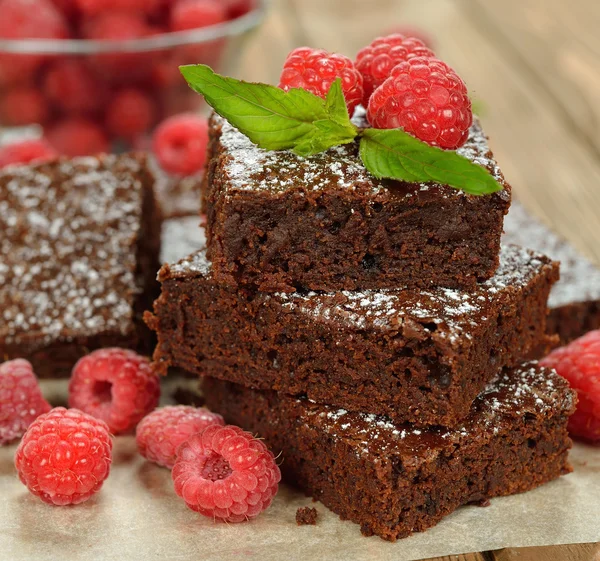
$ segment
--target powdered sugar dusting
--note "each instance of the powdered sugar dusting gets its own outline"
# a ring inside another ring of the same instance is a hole
[[[352,442],[358,454],[371,454],[375,456],[398,454],[408,451],[414,453],[414,462],[433,457],[440,448],[457,446],[466,440],[471,441],[475,435],[482,439],[488,438],[504,430],[512,430],[515,418],[520,419],[527,415],[543,418],[570,412],[574,406],[574,393],[568,389],[568,384],[552,370],[541,368],[536,362],[530,362],[517,369],[503,373],[482,392],[475,402],[469,415],[459,427],[452,429],[437,427],[418,429],[410,425],[397,425],[384,416],[346,411],[325,405],[318,405],[306,400],[296,400],[305,405],[304,422],[309,426],[317,426],[335,439]]]
[[[390,290],[344,291],[329,294],[312,292],[287,294],[279,293],[273,296],[281,300],[284,307],[309,315],[322,321],[336,321],[360,329],[396,329],[402,326],[424,331],[435,331],[437,337],[447,338],[452,344],[468,344],[474,326],[486,321],[492,304],[507,298],[516,291],[527,286],[533,278],[551,266],[544,256],[517,246],[506,246],[502,249],[499,269],[494,276],[473,291],[465,291],[442,288],[419,290],[396,289]]]
[[[113,331],[125,334],[132,329],[133,299],[139,290],[136,275],[136,246],[141,224],[143,186],[140,174],[143,164],[140,158],[128,156],[107,156],[99,158],[84,158],[34,166],[12,166],[0,172],[0,312],[0,338],[6,345],[17,344],[32,348],[60,340],[69,340],[77,336],[88,336],[106,331]]]
[[[362,190],[377,193],[386,189],[385,182],[375,179],[364,167],[358,154],[357,143],[334,147],[323,153],[306,158],[296,155],[290,151],[267,151],[259,148],[225,120],[216,115],[212,118],[222,127],[220,142],[224,149],[227,159],[225,170],[228,180],[228,188],[232,190],[266,190],[274,192],[281,192],[293,188],[316,191],[332,189]],[[492,156],[480,124],[476,121],[471,129],[469,138],[466,144],[457,151],[461,155],[488,169],[500,182],[504,181],[501,172]],[[449,187],[437,185],[442,189],[442,197],[447,198],[465,197],[463,192]],[[416,186],[417,190],[407,190],[405,197],[413,196],[415,192],[427,190],[436,183],[424,183]],[[496,195],[506,199],[510,197],[509,192],[505,190]],[[359,127],[363,122],[359,114],[358,119]]]
[[[164,263],[175,263],[193,253],[206,248],[206,241],[204,228],[200,227],[201,219],[199,216],[187,216],[189,217],[174,218],[164,221],[162,227],[162,240],[160,260]]]
[[[560,261],[561,280],[552,288],[549,300],[549,307],[554,308],[579,302],[600,300],[600,270],[584,257],[571,245],[529,214],[519,202],[514,201],[504,223],[505,233],[503,241],[507,243],[515,243],[529,247],[548,255],[552,258]]]

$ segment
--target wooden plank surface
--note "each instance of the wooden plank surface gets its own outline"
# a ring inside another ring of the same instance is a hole
[[[272,9],[263,27],[253,40],[240,65],[240,77],[276,83],[285,57],[292,48],[305,44],[343,53],[351,57],[373,38],[396,26],[418,27],[435,41],[435,51],[462,75],[473,94],[484,106],[483,122],[498,160],[517,195],[532,212],[569,239],[590,257],[600,263],[600,35],[600,3],[588,0],[503,0],[499,2],[484,0],[369,0],[368,4],[361,0],[271,0]],[[536,548],[514,548],[439,558],[433,561],[600,561],[600,543]]]

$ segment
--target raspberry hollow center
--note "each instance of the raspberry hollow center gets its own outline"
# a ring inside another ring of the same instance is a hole
[[[233,472],[233,471],[228,461],[222,456],[216,453],[212,453],[206,460],[201,471],[201,476],[205,479],[212,481],[223,480],[230,476]]]
[[[103,403],[110,403],[112,400],[112,383],[105,381],[95,381],[93,388],[93,393],[98,402]]]

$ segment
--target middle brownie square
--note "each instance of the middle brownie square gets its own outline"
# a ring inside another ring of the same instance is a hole
[[[146,322],[157,332],[159,341],[154,357],[159,371],[173,367],[255,388],[305,396],[314,401],[354,411],[386,415],[395,422],[453,427],[466,416],[474,399],[502,368],[513,366],[546,341],[546,303],[551,286],[558,278],[558,264],[542,255],[516,246],[506,246],[501,250],[500,265],[495,275],[472,291],[437,288],[427,290],[395,289],[362,291],[276,293],[246,293],[216,281],[204,249],[175,264],[163,266],[159,275],[163,290]]]

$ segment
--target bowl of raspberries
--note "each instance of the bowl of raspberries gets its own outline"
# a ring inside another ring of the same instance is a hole
[[[263,18],[266,0],[0,0],[0,127],[18,127],[36,124],[43,127],[44,136],[58,153],[75,156],[115,150],[146,147],[148,135],[156,125],[171,115],[198,110],[202,99],[189,89],[178,70],[179,65],[201,63],[225,70],[239,53],[248,34]]]

